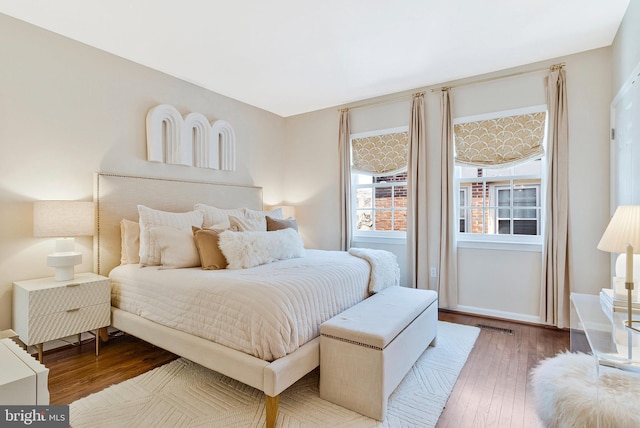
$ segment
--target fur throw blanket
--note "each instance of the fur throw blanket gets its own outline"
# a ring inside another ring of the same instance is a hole
[[[385,250],[380,250],[364,248],[352,248],[348,250],[351,255],[365,259],[371,265],[371,271],[369,284],[368,288],[370,293],[376,293],[390,286],[399,286],[400,271],[395,254]]]

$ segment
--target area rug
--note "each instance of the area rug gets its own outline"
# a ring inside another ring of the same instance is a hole
[[[184,359],[180,358],[141,375],[74,402],[70,406],[70,423],[73,428],[92,427],[265,427],[265,405],[263,392]],[[437,346],[428,348],[389,398],[387,415],[384,422],[377,421],[321,399],[318,392],[319,369],[312,371],[281,394],[276,427],[434,427],[439,417],[479,333],[479,328],[439,321]]]

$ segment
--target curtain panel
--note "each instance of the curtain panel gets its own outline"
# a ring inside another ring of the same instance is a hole
[[[426,121],[425,116],[424,93],[417,93],[413,97],[408,137],[408,154],[407,177],[408,194],[407,209],[407,235],[406,239],[407,245],[407,286],[415,288],[429,288],[428,279],[428,239],[427,230],[428,222],[427,189]]]
[[[546,221],[544,229],[544,244],[542,258],[540,312],[541,322],[562,328],[570,326],[569,314],[570,316],[569,300],[571,285],[570,271],[571,267],[569,252],[569,223],[568,144],[569,140],[568,123],[568,112],[565,70],[560,66],[553,67],[547,80],[548,127],[547,146],[547,171],[548,175],[546,193]]]
[[[351,245],[351,205],[350,201],[351,195],[351,165],[350,138],[350,130],[349,109],[344,109],[340,111],[339,129],[339,141],[338,141],[340,165],[340,238],[340,250],[347,251]]]
[[[454,200],[454,157],[452,117],[449,88],[444,88],[441,92],[441,192],[440,207],[441,211],[440,220],[440,256],[438,285],[439,303],[440,307],[457,308],[458,299],[457,253],[455,223],[456,218]]]

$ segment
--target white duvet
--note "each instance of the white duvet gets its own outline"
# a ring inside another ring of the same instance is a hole
[[[368,297],[370,266],[367,261],[344,252],[333,251],[307,250],[305,257],[279,261],[269,264],[243,270],[203,270],[199,268],[161,270],[156,267],[141,267],[137,265],[125,265],[114,268],[110,274],[112,282],[112,305],[160,324],[198,336],[269,361],[285,356],[319,335],[319,327],[321,323]]]

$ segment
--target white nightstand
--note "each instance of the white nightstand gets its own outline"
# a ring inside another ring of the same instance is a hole
[[[76,274],[74,280],[64,281],[57,281],[53,278],[46,278],[13,282],[13,329],[19,336],[20,340],[28,346],[37,345],[39,359],[42,363],[42,343],[53,340],[95,329],[96,333],[96,356],[99,351],[99,329],[110,325],[110,280],[106,277],[91,273]]]

